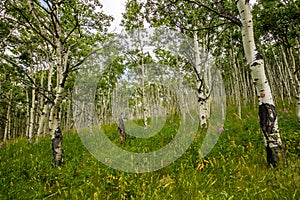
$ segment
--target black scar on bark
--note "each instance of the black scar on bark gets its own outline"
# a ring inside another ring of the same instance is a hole
[[[259,116],[261,129],[267,142],[266,150],[267,154],[267,160],[268,164],[273,166],[273,168],[277,166],[279,162],[284,162],[285,165],[286,163],[285,156],[283,155],[282,148],[278,143],[277,145],[279,146],[270,148],[270,138],[273,133],[274,126],[276,119],[276,112],[275,107],[276,106],[265,103],[264,103],[259,106]],[[271,138],[275,140],[277,139],[275,138]]]
[[[248,2],[249,3],[250,0],[245,0],[245,6]],[[235,3],[236,4],[237,4],[239,0],[236,0]],[[244,12],[244,11],[245,10],[241,11]]]
[[[259,106],[259,111],[260,125],[263,132],[265,136],[267,136],[272,133],[274,127],[274,123],[276,119],[276,114],[275,107],[276,106],[272,105],[265,103],[264,103]]]
[[[123,119],[121,116],[118,120],[118,136],[121,143],[122,144],[125,142],[126,138],[126,133]]]
[[[260,53],[256,53],[255,58],[255,60],[259,60],[263,59],[262,55]]]
[[[273,165],[274,166],[279,161],[275,158],[277,157],[273,154],[276,152],[273,152],[269,145],[270,144],[269,135],[272,134],[273,129],[276,118],[275,107],[272,105],[265,103],[264,103],[259,106],[259,116],[261,129],[265,138],[266,138],[267,144],[266,148],[267,156],[267,161],[269,165]]]
[[[251,65],[251,67],[253,67],[260,64],[257,63],[259,62],[253,62]]]
[[[62,132],[59,126],[55,131],[54,136],[52,139],[52,148],[53,160],[54,166],[61,166],[62,164],[62,138],[63,140]]]

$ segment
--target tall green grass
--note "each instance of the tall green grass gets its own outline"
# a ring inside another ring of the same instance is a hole
[[[52,166],[51,145],[50,136],[46,136],[40,140],[38,144],[30,143],[24,138],[20,138],[2,145],[0,149],[0,199],[110,199],[218,199],[300,199],[300,151],[299,147],[300,139],[300,126],[292,109],[288,110],[282,109],[278,113],[279,124],[288,162],[288,167],[272,169],[266,163],[264,145],[257,117],[257,110],[248,108],[243,110],[242,117],[237,116],[233,108],[229,108],[223,132],[213,150],[204,158],[199,158],[198,152],[205,134],[200,130],[191,146],[182,157],[170,165],[157,171],[139,174],[121,172],[110,168],[98,161],[86,150],[76,132],[64,133],[64,165],[56,168]],[[142,150],[142,145],[156,148],[172,139],[172,136],[161,137],[160,144],[150,141],[140,141],[129,138],[123,146],[129,150],[135,146]],[[112,125],[106,128],[107,135],[112,141],[118,143],[116,126]],[[164,131],[166,133],[175,127],[167,124]]]

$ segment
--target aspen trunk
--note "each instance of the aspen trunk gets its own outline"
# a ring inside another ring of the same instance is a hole
[[[5,125],[4,136],[3,141],[5,142],[10,136],[11,119],[11,105],[12,93],[12,89],[10,89],[9,99],[8,108],[7,106],[6,120]]]
[[[143,50],[142,52],[142,113],[143,117],[144,129],[147,129],[148,125],[147,118],[148,120],[148,111],[146,99],[145,88],[145,72],[144,57]]]
[[[40,127],[40,121],[44,114],[43,114],[45,102],[45,99],[43,95],[39,94],[38,99],[39,97],[39,116],[37,116],[36,122],[39,122],[37,123],[38,129],[39,130],[36,130],[39,131]],[[44,88],[44,78],[46,71],[47,70],[41,69],[43,70],[42,73],[41,80],[40,85],[41,83],[41,88]],[[36,138],[35,142],[38,143],[39,137],[41,135],[37,133],[39,132],[37,132],[36,136]]]
[[[300,81],[298,78],[298,82],[299,81],[297,86],[298,90],[296,96],[297,100],[296,107],[296,113],[299,123],[300,121]],[[300,43],[298,39],[296,39],[297,46],[300,47]],[[300,60],[300,52],[298,47],[298,60]],[[296,77],[296,74],[299,74],[299,69],[298,71],[294,71],[293,75],[294,74]]]
[[[39,119],[38,126],[37,136],[37,140],[44,131],[45,130],[44,126],[46,126],[46,115],[47,115],[49,111],[49,107],[47,99],[45,103],[44,103],[41,115]]]
[[[61,38],[62,38],[62,32],[60,23],[58,21],[54,21],[57,28],[56,48],[55,50],[57,73],[57,80],[56,93],[54,101],[50,112],[49,123],[50,132],[52,137],[52,147],[53,161],[55,166],[60,166],[62,163],[62,155],[63,151],[62,146],[62,141],[63,137],[61,129],[61,113],[60,109],[64,96],[64,84],[66,80],[68,73],[68,68],[67,64],[68,56],[70,50],[68,49],[65,53],[63,46]],[[55,4],[56,7],[55,12],[58,20],[59,13],[58,15],[59,5]]]
[[[240,83],[241,79],[239,79],[239,74],[238,67],[236,63],[237,63],[235,56],[233,52],[233,50],[231,47],[230,54],[230,55],[232,59],[232,63],[229,64],[233,67],[233,72],[234,78],[233,76],[234,81],[233,82],[235,86],[234,90],[235,92],[235,99],[238,111],[238,116],[241,117],[241,104]]]
[[[48,120],[49,112],[49,103],[50,105],[49,99],[45,99],[45,101],[42,110],[41,116],[40,116],[38,124],[37,139],[38,141],[39,136],[44,133],[48,133],[47,128],[48,130],[49,124]],[[50,66],[48,74],[47,86],[47,90],[46,94],[49,98],[50,94],[50,92],[52,88],[53,64],[50,64]]]
[[[261,55],[257,52],[254,39],[252,16],[250,9],[249,1],[241,0],[237,0],[237,7],[241,16],[242,24],[242,33],[243,45],[245,54],[247,61],[250,65],[250,67],[253,79],[256,86],[257,93],[259,100],[259,116],[261,129],[264,137],[267,155],[267,161],[270,165],[275,166],[279,164],[285,164],[286,162],[283,150],[282,149],[282,143],[278,127],[275,107],[270,87],[267,79],[265,74],[264,65],[264,61]]]
[[[296,113],[299,123],[300,121],[300,95],[299,95],[295,98],[297,98],[296,109]]]
[[[194,32],[194,41],[195,61],[195,69],[197,84],[198,101],[200,105],[199,112],[200,110],[200,124],[202,128],[206,129],[208,124],[207,119],[208,121],[209,110],[208,106],[209,106],[207,94],[208,91],[207,90],[206,84],[207,78],[205,80],[204,76],[207,76],[207,70],[205,67],[205,62],[202,70],[201,67],[200,53],[198,41],[197,32]]]
[[[118,136],[121,144],[123,144],[125,142],[126,138],[126,132],[124,122],[122,116],[120,116],[118,120]]]
[[[62,140],[63,138],[61,128],[61,119],[59,118],[60,114],[60,106],[63,99],[63,94],[64,90],[63,87],[59,86],[58,85],[58,90],[55,97],[54,104],[51,109],[50,114],[49,124],[51,136],[52,136],[52,152],[54,160],[54,165],[56,166],[60,166],[62,163]]]
[[[72,119],[72,100],[71,91],[68,92],[67,104],[68,108],[67,106],[66,121],[66,128],[69,132],[70,128],[71,130],[73,126]]]
[[[35,102],[36,92],[35,88],[32,88],[32,94],[31,101],[30,114],[29,127],[28,140],[31,141],[33,136],[34,127],[35,117]],[[33,71],[33,75],[32,78],[35,84],[35,75]]]
[[[27,87],[25,93],[26,91],[26,122],[25,131],[25,135],[28,139],[29,134],[29,130],[30,124],[29,126],[30,122],[30,113],[29,94],[28,88]]]

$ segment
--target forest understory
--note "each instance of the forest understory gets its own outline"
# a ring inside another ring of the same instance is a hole
[[[300,126],[295,115],[294,108],[278,108],[278,115],[281,134],[288,163],[286,167],[274,168],[268,165],[266,161],[264,145],[257,118],[257,109],[247,108],[242,109],[243,116],[238,117],[235,106],[230,106],[222,133],[217,143],[211,152],[203,158],[199,158],[199,151],[204,134],[200,129],[198,136],[183,156],[168,166],[157,171],[139,174],[122,172],[106,166],[92,156],[86,149],[76,132],[72,131],[63,133],[64,141],[64,163],[57,168],[50,164],[52,160],[50,135],[47,135],[40,139],[38,143],[31,143],[24,137],[1,143],[0,154],[1,165],[0,170],[1,184],[0,199],[144,199],[253,199],[298,199],[300,195],[300,173],[299,169],[300,163],[300,151],[299,147],[300,137]],[[143,151],[143,146],[159,148],[161,144],[148,141],[140,145],[133,139],[128,139],[122,147],[133,151],[132,147],[136,147],[135,151]],[[106,127],[108,136],[116,145],[120,145],[117,130],[117,124]],[[170,137],[160,137],[162,143],[168,142]],[[174,129],[174,124],[167,124],[167,130]]]

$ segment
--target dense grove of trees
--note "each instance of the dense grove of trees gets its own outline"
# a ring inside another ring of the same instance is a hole
[[[72,91],[77,72],[86,58],[112,35],[107,33],[107,28],[113,18],[104,14],[101,9],[101,4],[97,1],[72,0],[68,1],[28,0],[24,1],[12,0],[0,1],[0,53],[1,57],[0,66],[0,138],[4,141],[23,136],[36,141],[40,135],[51,134],[55,165],[61,165],[61,153],[62,130],[68,130],[73,127],[72,100]],[[253,64],[253,55],[249,56],[247,48],[243,47],[244,34],[241,30],[245,25],[243,19],[243,13],[249,2],[243,0],[237,1],[242,7],[238,7],[235,1],[195,0],[150,0],[144,1],[128,0],[122,23],[126,30],[142,28],[147,24],[153,27],[165,26],[179,31],[194,39],[199,46],[214,56],[217,67],[222,71],[222,75],[225,86],[228,104],[236,105],[238,115],[242,116],[241,107],[247,105],[258,106],[256,87],[253,83],[254,78],[250,68]],[[265,73],[272,92],[275,104],[294,104],[297,115],[300,121],[300,81],[299,77],[300,49],[300,0],[260,0],[252,8],[254,35],[256,49],[260,54],[259,59],[263,58]],[[144,55],[138,51],[133,60],[127,60],[122,57],[115,58],[99,83],[97,112],[101,123],[110,123],[116,121],[109,116],[115,111],[110,102],[112,98],[117,79],[124,71],[126,66],[132,68],[145,63],[154,63],[150,55]],[[172,104],[172,94],[161,86],[153,84],[136,90],[136,97],[128,100],[127,104],[137,108],[129,113],[132,118],[145,118],[146,108],[138,108],[139,100],[144,104],[161,101],[170,109],[177,106]],[[167,62],[176,69],[189,72],[191,81],[195,83],[195,92],[201,77],[194,74],[200,73],[190,66],[184,65],[184,61],[177,58],[164,51],[157,51],[156,56],[160,62]],[[153,97],[145,102],[144,98],[147,94]],[[271,164],[276,164],[277,160],[270,160]],[[276,150],[275,153],[277,157],[280,152]],[[147,126],[146,119],[143,124]],[[260,100],[265,97],[260,95]]]

